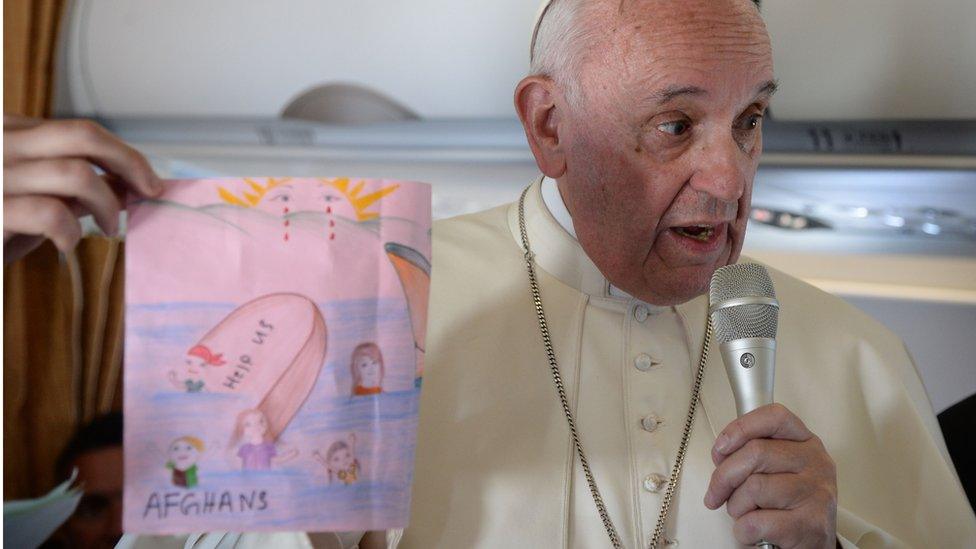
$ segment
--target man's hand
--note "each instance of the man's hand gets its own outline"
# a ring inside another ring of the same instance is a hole
[[[785,549],[800,548],[834,548],[836,544],[836,466],[819,438],[808,430],[799,418],[782,405],[772,404],[755,410],[730,423],[717,438],[711,456],[716,466],[703,502],[710,509],[716,509],[725,503],[728,514],[735,520],[734,535],[738,542],[751,546],[761,539]]]
[[[85,120],[58,120],[48,121],[5,115],[3,133],[4,163],[3,194],[4,258],[7,262],[25,255],[47,237],[62,251],[70,251],[82,236],[78,216],[91,213],[105,234],[115,234],[118,227],[118,215],[122,205],[120,198],[128,188],[146,196],[154,196],[162,190],[162,184],[144,157],[96,123]],[[100,176],[93,170],[93,165],[100,167],[106,174]]]

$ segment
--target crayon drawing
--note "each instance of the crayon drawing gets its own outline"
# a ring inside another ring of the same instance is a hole
[[[126,255],[125,466],[124,526],[127,532],[171,534],[215,530],[291,530],[338,531],[398,528],[407,525],[430,278],[430,191],[427,185],[411,182],[341,178],[248,178],[169,181],[162,197],[130,202]]]
[[[197,463],[204,450],[204,443],[198,438],[191,436],[184,436],[172,441],[169,446],[166,468],[172,471],[171,478],[172,484],[179,487],[190,488],[196,487],[198,483],[198,474]]]

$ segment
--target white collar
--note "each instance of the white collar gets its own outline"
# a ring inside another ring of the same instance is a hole
[[[572,217],[565,204],[562,198],[556,181],[544,175],[541,182],[541,191],[543,202],[553,217],[564,230],[576,241],[577,237],[573,223]],[[608,284],[608,292],[610,296],[627,299],[633,298],[629,294],[611,284]]]
[[[571,215],[566,206],[561,196],[557,182],[553,179],[545,176],[542,178],[541,189],[543,201],[548,210],[559,224],[564,229],[575,239],[577,238]]]

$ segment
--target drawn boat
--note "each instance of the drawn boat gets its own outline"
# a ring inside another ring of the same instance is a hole
[[[238,307],[207,333],[197,344],[222,357],[222,365],[204,367],[201,379],[206,391],[249,395],[247,406],[260,409],[268,419],[271,431],[275,438],[282,432],[303,404],[315,384],[324,362],[327,346],[327,333],[325,321],[316,304],[305,296],[292,293],[277,293],[258,297]]]
[[[427,318],[431,267],[429,261],[418,251],[410,247],[389,241],[384,248],[398,275],[404,291],[407,302],[416,351],[416,367],[415,386],[419,387],[422,380]]]

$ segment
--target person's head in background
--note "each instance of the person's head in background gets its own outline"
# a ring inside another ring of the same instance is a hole
[[[642,300],[661,305],[676,305],[703,294],[715,269],[736,261],[743,243],[753,182],[762,149],[761,121],[775,87],[770,39],[755,2],[751,0],[552,0],[534,37],[530,74],[516,88],[515,104],[540,171],[556,181],[571,217],[580,246],[611,284]]]
[[[123,422],[121,413],[114,412],[95,419],[78,430],[62,452],[57,462],[57,474],[59,480],[67,479],[75,467],[78,471],[77,482],[84,494],[75,512],[68,520],[52,537],[50,546],[89,548],[114,547],[122,534],[123,454]]]

